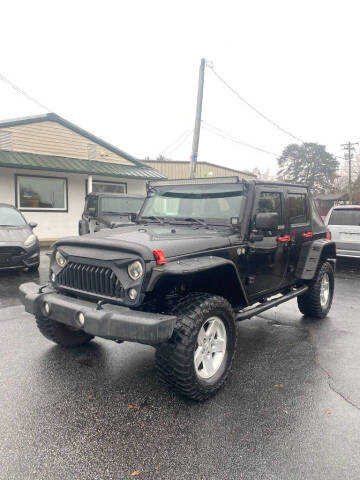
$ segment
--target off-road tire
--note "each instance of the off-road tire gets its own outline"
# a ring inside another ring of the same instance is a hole
[[[233,310],[229,302],[222,297],[203,293],[194,293],[183,298],[176,306],[171,313],[179,317],[178,318],[174,332],[170,340],[157,348],[156,355],[156,366],[161,383],[173,390],[177,393],[196,401],[204,401],[216,393],[224,383],[230,372],[236,345],[236,330]],[[213,316],[220,317],[226,329],[227,345],[225,356],[219,369],[213,376],[206,380],[199,377],[196,373],[194,363],[194,353],[197,346],[197,337],[200,329],[207,319]]]
[[[39,316],[36,319],[37,326],[44,337],[53,342],[66,348],[73,348],[87,343],[94,337],[81,330],[72,329],[63,324],[45,317]]]
[[[328,313],[332,305],[334,290],[334,271],[330,263],[325,261],[326,262],[321,263],[318,268],[314,278],[309,284],[309,288],[305,294],[297,297],[298,306],[301,313],[306,316],[313,318],[320,319],[324,318]],[[327,274],[329,278],[330,288],[330,294],[329,299],[325,308],[321,305],[320,298],[321,281],[324,274]]]

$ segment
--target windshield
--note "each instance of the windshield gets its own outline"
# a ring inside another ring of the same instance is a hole
[[[231,217],[239,217],[244,196],[243,188],[242,184],[221,185],[217,184],[205,184],[197,185],[192,184],[186,185],[167,187],[156,187],[150,192],[143,209],[141,213],[141,217],[152,217],[156,220],[161,218],[178,220],[195,221],[202,219],[209,223],[229,224]]]
[[[22,216],[16,209],[8,207],[0,206],[0,226],[22,226],[26,224],[25,220]]]
[[[130,198],[122,197],[124,198],[116,197],[102,197],[100,201],[100,209],[101,213],[106,214],[119,214],[138,213],[144,200],[141,198]]]
[[[331,225],[343,225],[360,226],[360,207],[355,209],[334,209],[330,217],[328,224]]]

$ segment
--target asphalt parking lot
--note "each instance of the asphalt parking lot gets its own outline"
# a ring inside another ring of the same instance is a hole
[[[338,261],[335,301],[329,317],[316,323],[302,317],[294,301],[238,325],[238,349],[231,377],[225,388],[214,398],[202,405],[178,398],[162,388],[157,379],[154,366],[154,350],[150,347],[127,343],[121,344],[97,339],[87,346],[69,352],[51,343],[40,335],[31,316],[25,313],[17,295],[18,285],[26,281],[46,282],[48,259],[43,251],[40,274],[18,273],[0,273],[0,479],[42,480],[123,479],[130,478],[153,479],[356,479],[360,479],[360,347],[360,262]]]

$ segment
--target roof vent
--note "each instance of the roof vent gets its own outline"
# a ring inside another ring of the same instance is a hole
[[[91,160],[96,160],[97,158],[97,146],[94,144],[88,144],[88,159]]]
[[[3,130],[0,129],[0,149],[8,150],[12,150],[12,132]]]

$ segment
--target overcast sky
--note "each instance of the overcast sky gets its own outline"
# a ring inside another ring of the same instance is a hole
[[[360,115],[359,40],[360,5],[358,1],[304,0],[222,1],[136,1],[79,1],[12,1],[1,3],[0,56],[0,72],[58,114],[139,158],[155,157],[184,132],[193,129],[200,58],[205,57],[238,92],[261,111],[300,139],[324,144],[330,152],[341,156],[340,143],[360,140],[359,119]],[[278,154],[292,139],[263,120],[241,102],[207,68],[205,76],[203,115],[204,121],[246,142]],[[202,129],[198,159],[240,169],[269,168],[276,171],[276,157],[247,148],[214,135]],[[29,102],[0,81],[0,119],[42,113],[41,109]],[[192,135],[188,135],[178,149],[165,151],[171,158],[188,160],[191,152]]]

